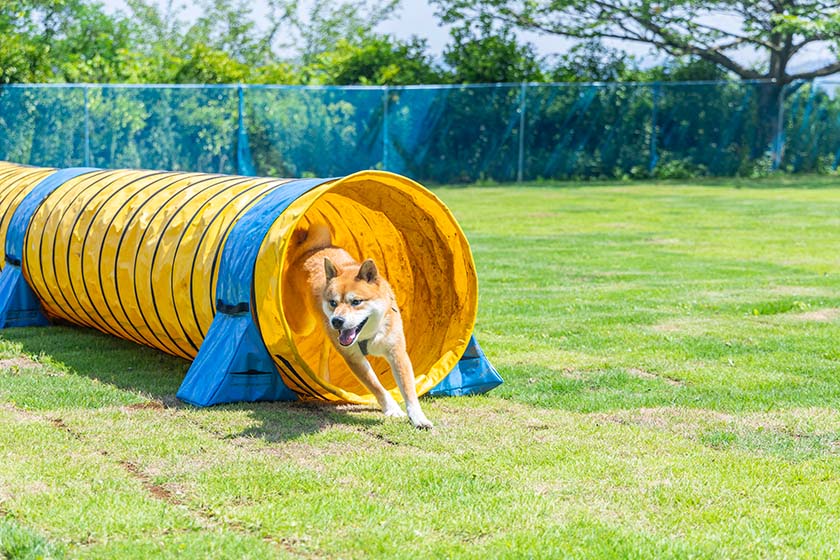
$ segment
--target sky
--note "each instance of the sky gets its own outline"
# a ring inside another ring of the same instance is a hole
[[[379,26],[378,31],[396,36],[401,39],[408,39],[414,34],[427,40],[431,53],[439,59],[449,39],[449,26],[441,24],[427,0],[402,0],[401,6],[395,17]],[[529,32],[517,32],[519,39],[534,44],[539,55],[550,56],[565,53],[575,44],[574,40],[552,35]],[[826,61],[835,59],[825,46],[817,43],[808,46],[800,52],[792,62],[791,70],[796,71],[802,69],[809,70],[823,65]],[[627,41],[604,41],[607,46],[620,49],[637,57],[643,66],[652,65],[662,61],[663,56],[653,51],[649,45]],[[749,65],[761,58],[755,52],[745,49],[738,53],[736,57],[740,63]],[[184,14],[187,18],[196,17],[198,12],[194,3],[183,0],[180,3],[186,7]],[[117,10],[125,7],[123,0],[101,0],[108,10]],[[266,12],[265,3],[261,0],[253,0],[254,14],[258,20],[260,14]],[[724,27],[739,28],[739,21],[728,21],[724,18],[716,18],[715,23]],[[161,4],[165,4],[167,0],[156,0]],[[180,0],[174,0],[177,6]]]
[[[434,9],[424,0],[404,0],[395,19],[385,22],[380,26],[380,30],[386,33],[391,33],[399,38],[408,38],[412,33],[427,39],[431,51],[437,55],[441,54],[449,39],[449,26],[440,23],[439,19],[434,14]],[[551,36],[520,32],[518,35],[520,39],[534,44],[540,54],[547,55],[563,53],[574,45],[574,41],[557,36]]]
[[[414,34],[427,40],[430,50],[436,56],[440,56],[449,40],[449,26],[442,24],[434,14],[434,8],[425,0],[403,0],[395,17],[379,26],[378,31],[396,36],[401,39],[408,39]],[[527,32],[521,32],[517,34],[521,40],[533,43],[541,55],[564,54],[574,43],[574,41],[556,36],[543,35]],[[100,0],[110,12],[126,8],[123,0]],[[634,54],[642,55],[648,52],[648,47],[629,43],[622,47]],[[198,11],[192,2],[184,1],[179,3],[186,7],[184,14],[186,18],[197,16]],[[254,14],[258,18],[260,14],[266,12],[265,3],[259,0],[253,0]],[[157,0],[163,6],[167,0]]]

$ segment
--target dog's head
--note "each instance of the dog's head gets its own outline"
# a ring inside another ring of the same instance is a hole
[[[370,259],[364,261],[358,268],[350,267],[339,269],[329,258],[325,258],[324,263],[326,279],[323,301],[323,310],[331,327],[338,332],[338,340],[341,345],[347,347],[352,345],[357,339],[365,340],[374,334],[390,304],[382,287],[381,279],[374,261]]]

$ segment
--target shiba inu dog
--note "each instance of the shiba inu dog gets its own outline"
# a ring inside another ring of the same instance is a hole
[[[302,233],[302,257],[297,263],[305,273],[311,296],[311,311],[319,315],[328,338],[358,379],[375,397],[385,415],[391,417],[404,417],[405,413],[379,380],[365,355],[381,356],[387,360],[404,400],[409,420],[417,429],[430,429],[434,426],[423,413],[417,396],[413,366],[407,353],[402,321],[393,291],[386,279],[381,276],[374,261],[369,258],[360,264],[346,251],[332,245],[329,230],[325,225],[314,225],[307,231]],[[329,349],[327,346],[321,360],[322,376],[327,380],[329,373],[324,370]]]

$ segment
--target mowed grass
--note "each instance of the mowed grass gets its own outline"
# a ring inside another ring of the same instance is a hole
[[[0,337],[0,558],[66,557],[71,558],[521,558],[743,558],[838,557],[840,546],[840,178],[805,178],[720,182],[438,189],[472,242],[481,288],[477,338],[507,382],[485,397],[423,400],[436,429],[425,434],[366,408],[298,403],[239,404],[197,410],[173,398],[189,363],[91,331],[66,327],[6,330]]]

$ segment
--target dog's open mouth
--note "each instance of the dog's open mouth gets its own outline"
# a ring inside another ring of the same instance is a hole
[[[367,318],[364,320],[355,327],[350,329],[341,329],[339,332],[339,343],[343,346],[347,347],[353,344],[366,323],[368,319]]]

